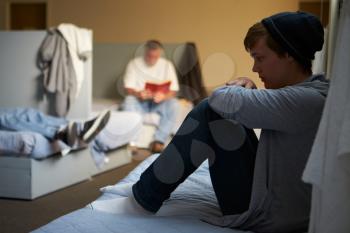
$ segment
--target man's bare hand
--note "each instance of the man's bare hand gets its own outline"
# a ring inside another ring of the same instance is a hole
[[[145,100],[152,99],[153,97],[152,92],[151,92],[148,90],[144,90],[139,92],[139,97],[141,100]]]
[[[237,86],[241,86],[245,88],[252,89],[257,89],[257,87],[255,83],[250,79],[246,77],[240,77],[234,80],[232,80],[226,83],[227,86],[235,85]]]
[[[165,94],[161,92],[157,92],[153,97],[153,101],[156,103],[159,103],[165,100],[166,96]]]

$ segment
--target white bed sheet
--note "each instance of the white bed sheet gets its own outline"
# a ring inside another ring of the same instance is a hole
[[[200,220],[204,216],[221,216],[210,180],[207,162],[204,162],[200,168],[175,190],[168,201],[167,200],[156,215],[129,214],[125,213],[114,214],[91,208],[91,204],[84,208],[59,218],[48,224],[32,232],[35,233],[51,233],[55,232],[74,233],[90,232],[99,233],[127,233],[139,233],[143,232],[164,233],[195,233],[199,232],[204,233],[236,233],[249,232],[218,227],[211,225]],[[104,194],[95,201],[111,200],[117,198],[123,198],[128,191],[125,188],[137,181],[142,171],[150,165],[157,155],[153,155],[144,161],[126,177],[116,185],[103,188]]]

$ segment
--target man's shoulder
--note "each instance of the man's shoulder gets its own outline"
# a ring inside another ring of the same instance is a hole
[[[144,61],[144,59],[140,56],[132,58],[129,62],[129,64],[134,64],[143,63]]]
[[[328,91],[329,87],[329,81],[325,79],[323,75],[312,75],[307,79],[302,82],[286,88],[288,90],[292,90],[298,92],[300,93],[298,94],[311,95],[319,95],[324,97],[327,96]]]

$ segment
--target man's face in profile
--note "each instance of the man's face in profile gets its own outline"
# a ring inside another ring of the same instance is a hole
[[[158,48],[156,49],[150,49],[146,50],[144,58],[146,63],[148,66],[152,66],[155,65],[159,58],[160,58],[162,51],[162,50]]]
[[[289,80],[285,77],[289,77],[288,73],[295,69],[293,63],[290,61],[294,59],[286,54],[282,56],[279,55],[271,49],[268,46],[266,42],[266,38],[260,38],[255,44],[249,51],[250,55],[254,59],[254,63],[252,71],[258,73],[260,78],[264,84],[265,88],[270,89],[276,89],[284,87],[288,85],[293,82],[293,80]]]

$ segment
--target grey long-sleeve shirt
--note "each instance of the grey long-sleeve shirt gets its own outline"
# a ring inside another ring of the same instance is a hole
[[[311,197],[311,186],[302,182],[301,177],[315,137],[328,89],[328,83],[321,74],[310,77],[302,83],[278,89],[247,89],[237,86],[227,86],[216,89],[209,99],[209,103],[213,110],[225,118],[232,119],[249,128],[262,128],[256,159],[252,194],[249,209],[244,213],[237,215],[225,216],[221,218],[207,219],[207,221],[220,226],[225,226],[258,232],[304,232],[308,226]]]

